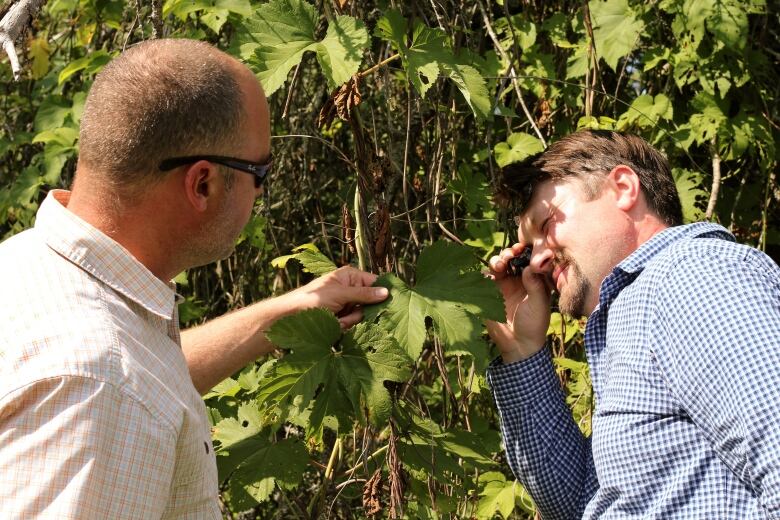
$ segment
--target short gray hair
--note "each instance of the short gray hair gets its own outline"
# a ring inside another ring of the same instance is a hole
[[[237,62],[231,63],[233,59],[205,42],[181,39],[160,39],[143,42],[132,47],[110,62],[97,76],[87,98],[81,122],[79,163],[114,187],[135,192],[164,178],[158,167],[159,162],[167,158],[197,154],[224,153],[236,147],[238,133],[243,122],[243,94],[236,78]]]

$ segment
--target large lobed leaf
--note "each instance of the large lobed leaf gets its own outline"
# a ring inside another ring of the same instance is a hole
[[[411,361],[395,339],[379,327],[363,322],[342,335],[338,321],[332,313],[323,309],[312,309],[278,320],[268,332],[268,338],[279,347],[293,351],[274,364],[260,383],[257,398],[266,405],[273,404],[283,407],[296,407],[303,411],[314,399],[308,421],[308,431],[312,434],[320,433],[325,417],[335,417],[340,423],[356,418],[360,419],[365,408],[371,422],[378,425],[387,421],[391,411],[390,395],[384,386],[384,381],[403,381],[409,378]]]
[[[485,120],[489,115],[491,104],[485,80],[475,67],[457,58],[452,51],[446,34],[441,30],[428,27],[419,21],[415,23],[412,32],[411,43],[407,44],[408,23],[398,10],[390,9],[377,23],[376,34],[382,38],[390,41],[402,57],[409,80],[423,98],[439,76],[445,76],[453,81],[476,116]]]
[[[591,0],[588,5],[591,17],[596,48],[597,52],[606,62],[613,71],[617,71],[618,60],[630,53],[637,44],[639,37],[644,29],[644,23],[636,17],[635,13],[629,6],[627,0]]]
[[[364,51],[370,41],[364,22],[348,16],[339,16],[331,21],[324,39],[316,39],[317,16],[314,6],[302,0],[272,0],[257,7],[252,16],[246,18],[237,32],[236,43],[239,53],[256,72],[267,95],[271,95],[283,85],[290,70],[300,62],[305,52],[310,51],[315,52],[330,87],[334,88],[347,81],[358,71]]]
[[[426,318],[432,319],[434,331],[445,345],[447,352],[454,354],[470,354],[480,363],[485,357],[485,346],[481,338],[483,318],[501,321],[505,318],[503,301],[494,283],[484,277],[475,267],[478,259],[468,247],[440,241],[424,249],[418,260],[416,273],[417,283],[413,288],[392,274],[382,275],[375,284],[387,287],[390,291],[390,297],[383,303],[365,309],[366,320],[372,321],[379,317],[379,323],[395,337],[411,358],[416,359],[420,354],[427,335]]]
[[[220,483],[229,479],[231,503],[243,509],[247,509],[267,499],[276,486],[290,489],[298,485],[308,464],[308,453],[304,445],[296,439],[286,439],[276,442],[270,441],[268,430],[262,431],[259,411],[250,404],[244,404],[239,408],[238,419],[230,418],[220,421],[214,428],[214,440],[218,442],[217,461]]]

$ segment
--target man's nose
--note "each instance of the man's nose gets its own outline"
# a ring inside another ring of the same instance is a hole
[[[542,241],[538,241],[532,245],[532,253],[529,267],[532,269],[532,272],[540,274],[548,274],[552,272],[554,263],[553,261],[555,256],[554,252],[547,244]]]

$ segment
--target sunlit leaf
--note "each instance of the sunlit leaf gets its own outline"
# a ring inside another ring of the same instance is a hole
[[[426,318],[431,318],[434,332],[442,341],[447,351],[452,354],[470,354],[480,363],[486,356],[484,345],[480,338],[483,329],[481,319],[486,318],[500,321],[505,318],[502,298],[494,283],[483,276],[476,268],[476,255],[467,247],[440,241],[424,249],[418,260],[416,274],[417,284],[412,288],[393,274],[384,274],[375,283],[390,289],[390,297],[383,303],[367,307],[364,312],[366,319],[372,321],[379,316],[379,323],[395,337],[411,358],[416,359],[420,354],[427,335]]]
[[[285,267],[288,261],[292,259],[298,261],[302,264],[304,271],[320,276],[336,270],[336,265],[322,253],[319,250],[314,244],[308,243],[293,248],[294,253],[290,255],[286,255],[276,258],[271,261],[272,266],[280,269]]]
[[[530,156],[543,151],[544,147],[538,138],[522,132],[510,134],[505,142],[496,143],[494,150],[497,164],[501,167],[507,166],[509,164],[522,161]]]
[[[300,62],[305,52],[314,51],[331,89],[347,81],[357,72],[363,57],[363,53],[369,42],[368,33],[363,22],[348,16],[339,16],[331,20],[325,38],[320,41],[315,36],[317,17],[314,6],[303,0],[273,0],[257,7],[252,15],[243,21],[237,44],[242,56],[257,73],[267,95],[271,95],[283,85],[290,70]]]
[[[618,71],[618,60],[631,52],[638,43],[639,37],[644,29],[644,23],[636,17],[636,13],[629,6],[627,0],[591,0],[588,4],[592,23],[596,49],[599,56],[603,57],[605,61],[613,71]]]

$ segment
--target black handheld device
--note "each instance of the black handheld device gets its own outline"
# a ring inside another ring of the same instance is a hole
[[[531,247],[526,246],[518,256],[511,258],[508,262],[507,269],[506,271],[509,276],[520,276],[524,268],[530,264],[531,256]]]

